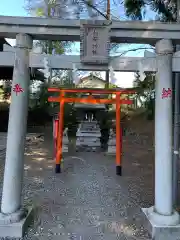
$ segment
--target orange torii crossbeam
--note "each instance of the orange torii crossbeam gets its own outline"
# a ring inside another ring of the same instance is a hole
[[[129,90],[107,89],[87,89],[82,88],[76,89],[65,89],[49,88],[48,91],[51,92],[59,92],[59,96],[57,97],[49,97],[48,100],[50,102],[60,102],[59,123],[56,127],[57,127],[56,132],[58,131],[56,145],[56,165],[55,170],[56,174],[61,172],[62,149],[63,132],[64,120],[64,103],[73,103],[96,104],[116,104],[116,174],[118,175],[122,175],[122,164],[121,160],[122,156],[122,133],[120,123],[121,116],[120,118],[121,109],[120,108],[121,104],[132,104],[133,102],[132,100],[124,99],[120,99],[122,94],[133,94],[136,92]],[[111,99],[105,98],[97,99],[92,97],[92,94],[112,94],[116,95],[116,99]],[[76,97],[67,97],[66,98],[65,93],[90,93],[91,95],[86,98]]]

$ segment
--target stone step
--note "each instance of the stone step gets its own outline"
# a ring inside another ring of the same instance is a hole
[[[99,138],[86,138],[78,137],[76,141],[83,142],[99,142],[100,141]]]
[[[101,131],[98,129],[94,129],[90,131],[89,131],[86,129],[79,129],[78,132],[83,132],[81,133],[85,132],[89,132],[96,133]]]
[[[87,142],[84,143],[80,142],[76,142],[76,146],[79,146],[77,147],[82,146],[96,147],[100,147],[100,143],[98,142],[93,142],[85,143]]]
[[[76,136],[79,137],[99,137],[102,135],[99,133],[95,133],[97,134],[93,133],[77,133]]]

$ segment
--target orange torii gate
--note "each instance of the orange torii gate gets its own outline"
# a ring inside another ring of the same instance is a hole
[[[65,89],[49,88],[48,91],[51,92],[59,92],[59,96],[57,97],[49,97],[48,100],[50,102],[59,102],[60,104],[59,121],[57,133],[56,132],[57,138],[56,159],[56,163],[55,172],[60,174],[61,170],[62,150],[63,133],[64,117],[64,103],[77,103],[98,104],[116,104],[116,174],[121,176],[122,172],[121,158],[122,152],[122,140],[120,122],[120,108],[121,104],[132,104],[133,102],[132,100],[124,99],[120,99],[121,95],[124,94],[133,94],[136,92],[129,90],[107,89],[87,89],[82,88],[76,89]],[[97,99],[92,96],[92,94],[115,94],[117,98],[111,99],[105,98]],[[65,93],[87,93],[91,94],[86,98],[76,97],[67,97],[66,98]]]

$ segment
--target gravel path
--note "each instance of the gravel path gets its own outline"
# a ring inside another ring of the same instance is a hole
[[[63,172],[60,174],[54,174],[54,162],[52,159],[52,142],[49,135],[45,135],[45,142],[40,141],[31,143],[27,148],[25,162],[24,187],[23,191],[25,204],[35,204],[37,208],[37,219],[36,217],[34,228],[30,230],[24,239],[30,240],[46,240],[50,239],[55,240],[119,240],[146,240],[150,239],[147,232],[143,227],[144,216],[139,208],[152,205],[153,201],[152,192],[153,180],[153,153],[152,149],[147,150],[141,146],[135,146],[124,140],[123,169],[123,176],[115,176],[115,157],[106,156],[102,153],[92,153],[80,152],[76,153],[72,156],[64,155]],[[2,181],[3,161],[1,161],[1,172],[0,176]]]

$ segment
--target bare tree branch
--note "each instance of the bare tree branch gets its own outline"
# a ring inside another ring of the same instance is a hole
[[[102,16],[106,19],[108,20],[108,16],[103,13],[93,5],[89,2],[85,0],[82,0],[85,4],[93,9]]]
[[[114,57],[120,57],[126,54],[126,53],[140,50],[149,50],[147,49],[152,50],[153,50],[155,49],[151,47],[147,48],[149,47],[141,47],[137,48],[131,49],[125,51],[119,55]]]

